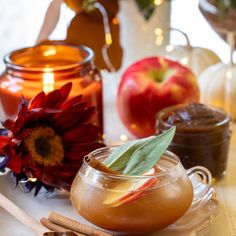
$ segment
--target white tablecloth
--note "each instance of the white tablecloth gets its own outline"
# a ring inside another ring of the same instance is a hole
[[[228,164],[227,175],[215,185],[219,199],[221,203],[221,208],[219,214],[216,218],[211,230],[207,236],[236,236],[236,133],[236,126],[233,126],[234,134],[232,138]],[[13,190],[13,182],[11,178],[5,176],[0,178],[0,191],[6,196],[32,216],[38,220],[42,217],[48,215],[49,211],[56,211],[76,219],[81,220],[72,207],[68,199],[60,195],[56,195],[48,198],[43,195],[41,195],[35,198],[32,194],[25,194],[18,188]],[[7,213],[4,210],[0,209],[0,236],[31,236],[34,234],[23,226]]]

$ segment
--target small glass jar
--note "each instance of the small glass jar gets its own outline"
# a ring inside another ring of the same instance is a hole
[[[6,69],[2,74],[0,78],[0,109],[2,110],[0,120],[3,121],[9,118],[13,118],[17,115],[18,106],[21,101],[22,95],[28,101],[41,91],[47,93],[55,89],[59,88],[70,81],[73,85],[70,94],[70,98],[82,94],[83,96],[83,100],[86,101],[88,106],[94,106],[97,108],[98,112],[93,122],[100,127],[102,133],[103,130],[102,107],[102,86],[100,74],[94,64],[94,55],[92,50],[83,46],[74,46],[58,42],[55,43],[43,44],[14,51],[4,58]]]
[[[174,124],[176,127],[176,133],[168,149],[177,154],[185,168],[188,168],[199,165],[203,166],[209,169],[215,179],[220,179],[225,174],[226,170],[228,153],[231,135],[230,126],[231,117],[225,112],[218,108],[206,106],[202,104],[195,103],[191,104],[186,104],[169,107],[162,110],[157,114],[157,129],[159,133],[169,128]],[[194,114],[194,116],[189,113],[191,109]]]

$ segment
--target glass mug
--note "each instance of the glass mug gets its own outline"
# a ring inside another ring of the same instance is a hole
[[[82,217],[95,225],[105,229],[120,233],[140,235],[162,229],[171,224],[181,217],[190,207],[193,202],[197,200],[193,196],[193,187],[190,178],[194,173],[200,174],[210,186],[211,179],[210,174],[205,168],[195,167],[187,171],[183,167],[177,155],[167,150],[155,166],[157,170],[156,174],[137,176],[115,175],[102,172],[93,168],[85,161],[74,180],[71,189],[71,200],[74,207]],[[105,147],[94,151],[86,157],[95,158],[100,161],[105,160],[115,147]]]

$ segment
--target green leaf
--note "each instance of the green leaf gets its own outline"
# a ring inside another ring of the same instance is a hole
[[[235,11],[236,8],[236,0],[231,0],[230,3],[230,4]]]
[[[154,11],[155,7],[154,0],[136,0],[136,2],[141,13],[142,13],[146,20],[150,19],[150,18],[152,15]]]
[[[174,136],[176,127],[174,126],[168,130],[160,135],[156,136],[136,149],[132,154],[123,172],[123,174],[128,175],[140,175],[146,172],[152,168],[161,157],[165,150],[167,149],[171,142]]]
[[[104,162],[105,165],[113,170],[117,171],[122,172],[126,166],[127,162],[128,162],[130,157],[135,150],[140,146],[141,146],[146,142],[150,140],[152,138],[145,138],[143,139],[132,141],[122,145],[114,150],[108,157]]]

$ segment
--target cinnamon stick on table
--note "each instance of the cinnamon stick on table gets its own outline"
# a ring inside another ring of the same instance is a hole
[[[68,231],[68,228],[65,228],[61,226],[55,224],[46,218],[44,217],[40,219],[40,223],[44,226],[50,230],[63,233]],[[77,232],[72,232],[74,233],[78,236],[86,236],[85,234],[81,234]]]
[[[107,233],[92,227],[81,223],[72,219],[66,217],[54,212],[51,212],[49,215],[48,219],[52,222],[63,227],[68,229],[74,231],[92,236],[112,236],[112,234]]]

